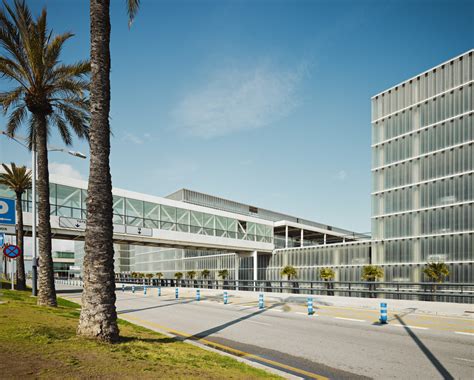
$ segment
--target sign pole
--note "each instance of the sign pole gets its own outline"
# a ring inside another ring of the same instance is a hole
[[[15,259],[10,259],[11,265],[11,290],[14,290],[14,267]]]

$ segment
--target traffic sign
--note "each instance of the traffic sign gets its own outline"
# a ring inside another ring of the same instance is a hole
[[[14,199],[6,198],[0,198],[0,233],[6,233],[10,234],[15,233],[16,217],[15,207],[15,203],[16,203]]]
[[[14,245],[8,245],[4,247],[3,252],[5,256],[11,259],[17,258],[21,254],[21,250],[18,246]]]

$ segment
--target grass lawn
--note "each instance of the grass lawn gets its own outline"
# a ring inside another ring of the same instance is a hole
[[[122,340],[116,344],[105,344],[78,337],[75,333],[79,315],[79,305],[63,299],[58,299],[59,308],[38,307],[34,298],[27,292],[14,291],[2,289],[0,299],[0,335],[0,351],[3,357],[0,361],[0,378],[5,379],[16,378],[20,379],[32,377],[37,378],[133,378],[137,379],[160,378],[240,379],[279,378],[261,370],[248,366],[233,359],[181,342],[160,334],[124,321],[119,321]]]

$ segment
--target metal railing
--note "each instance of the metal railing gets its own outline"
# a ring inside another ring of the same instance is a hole
[[[318,295],[376,298],[405,299],[405,300],[414,299],[428,301],[473,303],[474,295],[474,283],[455,283],[401,282],[323,281],[303,281],[295,280],[291,281],[267,280],[226,280],[204,279],[170,279],[117,277],[116,281],[120,283],[143,285],[158,287],[184,287],[206,289],[238,290],[249,291],[281,293]]]

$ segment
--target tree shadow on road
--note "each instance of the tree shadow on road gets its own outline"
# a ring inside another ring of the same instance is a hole
[[[193,335],[189,339],[199,340],[207,337],[226,328],[234,325],[263,313],[266,311],[282,305],[284,303],[278,303],[266,308],[262,309],[233,320],[222,324],[201,332]]]

